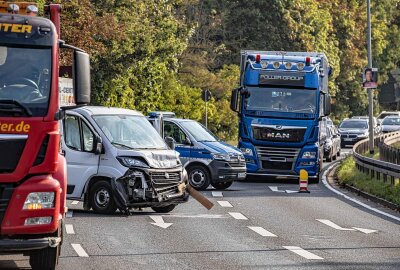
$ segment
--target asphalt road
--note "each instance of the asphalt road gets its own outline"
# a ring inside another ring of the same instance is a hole
[[[202,192],[216,204],[209,212],[194,200],[179,206],[173,212],[161,216],[150,210],[137,211],[129,217],[119,215],[105,216],[83,211],[81,203],[68,201],[68,206],[72,215],[65,220],[68,227],[58,269],[239,269],[400,269],[400,222],[375,213],[345,199],[326,188],[323,183],[309,186],[310,194],[295,193],[298,189],[298,184],[257,180],[253,182],[238,182],[221,194],[212,189]],[[27,257],[19,256],[0,256],[0,269],[30,269]],[[374,207],[382,208],[370,202],[357,198]]]

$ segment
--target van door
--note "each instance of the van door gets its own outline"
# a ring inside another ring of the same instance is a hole
[[[175,146],[175,150],[180,153],[180,157],[182,164],[187,164],[185,163],[189,161],[192,146],[187,135],[179,126],[172,122],[164,120],[164,136],[167,137],[172,137],[175,141],[176,145]]]
[[[67,179],[68,183],[67,198],[74,198],[78,199],[82,197],[86,182],[93,176],[97,174],[100,155],[94,154],[95,147],[94,142],[95,138],[95,134],[89,124],[80,116],[68,113],[63,121],[63,133],[62,146],[67,162]]]

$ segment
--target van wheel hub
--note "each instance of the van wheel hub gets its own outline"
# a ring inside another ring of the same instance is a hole
[[[96,202],[99,206],[103,207],[107,206],[110,201],[110,195],[107,189],[101,188],[103,189],[99,189],[96,194]]]

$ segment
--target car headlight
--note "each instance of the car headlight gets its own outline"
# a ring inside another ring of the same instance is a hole
[[[229,154],[213,153],[212,154],[213,158],[217,160],[230,161],[230,157]]]
[[[149,168],[149,165],[147,164],[143,161],[136,158],[130,157],[117,157],[118,160],[123,166],[128,167],[136,167]]]
[[[244,155],[253,156],[253,153],[252,149],[248,148],[240,148],[241,151]]]
[[[182,175],[182,182],[187,183],[188,181],[188,176],[187,172],[185,168],[183,168]]]
[[[357,136],[360,138],[365,138],[369,136],[369,132],[364,132],[366,133],[360,134]]]
[[[317,153],[313,151],[307,151],[303,153],[302,158],[310,158],[308,159],[316,158],[316,155]]]
[[[24,203],[23,209],[26,210],[36,210],[52,208],[54,207],[54,203],[55,193],[53,192],[31,192],[33,193],[29,193]]]

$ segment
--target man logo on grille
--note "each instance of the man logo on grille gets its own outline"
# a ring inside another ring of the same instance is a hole
[[[280,125],[277,125],[276,128],[276,130],[282,130],[284,128]]]
[[[170,175],[167,173],[165,173],[165,178],[168,179],[170,178]]]

